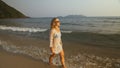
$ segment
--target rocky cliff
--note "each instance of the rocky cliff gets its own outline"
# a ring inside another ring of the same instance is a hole
[[[26,16],[14,8],[8,5],[4,2],[1,0],[0,1],[0,19],[5,18],[26,18],[28,16]]]

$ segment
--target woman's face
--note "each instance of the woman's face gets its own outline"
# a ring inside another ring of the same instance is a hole
[[[55,22],[56,22],[56,26],[60,27],[58,26],[60,26],[60,22],[59,19],[56,19]]]

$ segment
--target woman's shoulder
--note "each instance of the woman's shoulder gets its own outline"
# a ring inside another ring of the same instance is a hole
[[[61,31],[57,31],[57,29],[53,28],[52,27],[51,32],[59,33]]]
[[[56,31],[55,28],[53,28],[49,31],[54,32]]]

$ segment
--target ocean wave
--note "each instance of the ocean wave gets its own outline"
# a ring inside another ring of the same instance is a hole
[[[34,28],[27,28],[23,27],[25,28],[21,27],[12,27],[4,26],[0,26],[0,29],[3,30],[8,30],[15,31],[28,32],[43,32],[48,30],[46,29]]]
[[[65,31],[63,30],[60,32],[65,33],[72,33],[72,31]]]
[[[12,27],[4,26],[0,26],[0,29],[3,30],[8,30],[15,31],[28,32],[44,32],[48,30],[49,29],[45,29],[35,28],[29,28],[17,27]],[[67,31],[63,30],[60,32],[65,33],[72,33],[72,31]]]

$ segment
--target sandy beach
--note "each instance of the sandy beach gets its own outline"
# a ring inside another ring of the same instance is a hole
[[[21,54],[17,54],[9,52],[4,50],[0,47],[0,68],[58,68],[59,66],[58,67],[54,66],[51,66],[47,63],[43,62],[40,60],[35,59],[29,56]],[[24,46],[28,45],[29,46],[34,45],[41,48],[42,47],[47,48],[45,47],[49,48],[45,45],[49,45],[47,44],[49,43],[46,44],[46,42],[41,40],[42,41],[38,41],[34,39],[31,39],[29,38],[30,39],[26,38],[28,39],[24,38],[15,36],[9,34],[8,36],[8,34],[0,33],[0,40],[8,41],[7,42],[7,43],[16,45],[17,46]],[[36,42],[34,43],[29,43],[31,42]]]
[[[29,57],[27,57],[20,55],[11,54],[0,50],[0,68],[49,68],[49,66],[48,65],[43,63],[39,61],[37,61]]]
[[[49,47],[49,40],[43,40],[31,38],[28,38],[23,36],[19,36],[12,34],[7,34],[3,32],[4,33],[0,33],[0,40],[2,41],[6,41],[8,45],[7,44],[8,48],[5,49],[4,46],[0,46],[0,68],[62,68],[62,67],[58,65],[59,66],[51,66],[48,64],[48,60],[46,60],[42,60],[46,58],[41,59],[45,56],[41,56],[43,57],[39,58],[40,56],[39,55],[37,56],[37,50],[33,49],[30,50],[31,45],[34,48],[33,46],[35,46],[35,48],[45,48],[47,52],[47,54],[42,54],[45,55],[46,55],[47,59],[48,59],[50,54]],[[107,66],[104,68],[114,67],[116,65],[119,67],[120,58],[120,50],[118,49],[107,48],[99,47],[93,45],[87,44],[81,44],[78,42],[73,42],[63,41],[64,45],[63,47],[65,52],[66,65],[70,68],[74,68],[73,67],[77,68],[81,66],[83,68],[97,68],[101,66],[101,67],[102,68],[102,66]],[[16,50],[19,49],[19,51],[22,50],[20,51],[28,50],[28,52],[16,52],[14,48],[8,46],[11,45],[15,45],[17,49]],[[25,46],[29,47],[27,48],[29,49],[24,49]],[[116,63],[118,64],[114,64],[115,63]],[[35,51],[36,53],[34,53]],[[45,51],[44,53],[46,53]]]

